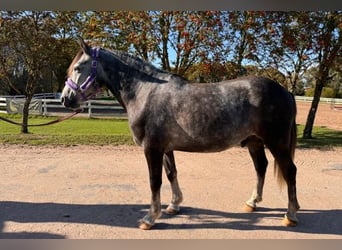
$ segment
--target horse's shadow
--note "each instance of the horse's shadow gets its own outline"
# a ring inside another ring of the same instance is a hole
[[[3,232],[4,224],[8,221],[23,223],[50,223],[56,222],[106,225],[116,227],[137,228],[139,219],[144,215],[149,208],[149,205],[131,204],[101,204],[97,205],[85,204],[36,203],[22,202],[2,201],[0,204],[0,238],[64,238],[67,236],[44,233],[31,233],[27,232],[17,233],[11,233]],[[300,219],[300,223],[297,227],[289,228],[281,225],[280,221],[285,211],[284,209],[275,209],[259,208],[255,213],[233,213],[199,208],[187,207],[183,207],[179,216],[186,217],[189,223],[167,223],[167,221],[171,221],[173,217],[164,214],[155,226],[153,230],[162,230],[177,229],[177,230],[218,228],[223,229],[246,230],[269,230],[288,231],[300,233],[335,235],[342,236],[342,210],[338,209],[332,210],[300,210],[298,216]],[[262,219],[271,218],[279,218],[279,225],[275,226],[262,225],[258,222]],[[191,221],[197,221],[193,224]]]

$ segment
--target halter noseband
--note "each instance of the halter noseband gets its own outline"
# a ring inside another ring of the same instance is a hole
[[[96,47],[97,48],[92,48],[92,56],[91,69],[91,73],[82,84],[79,85],[76,83],[69,77],[65,83],[69,88],[80,94],[83,100],[86,100],[90,97],[85,95],[85,92],[95,83],[97,71],[97,64],[98,64],[96,59],[98,58],[100,49]],[[99,86],[96,85],[95,87],[97,91],[96,92],[99,90]]]

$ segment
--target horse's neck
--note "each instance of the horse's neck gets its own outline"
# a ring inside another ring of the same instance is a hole
[[[137,93],[142,90],[147,90],[151,91],[151,89],[155,88],[159,88],[160,85],[169,82],[169,76],[167,73],[153,72],[146,72],[133,68],[129,68],[126,66],[120,73],[120,84],[122,97],[125,101],[129,101],[135,98]]]
[[[109,78],[107,79],[110,79],[107,83],[107,87],[114,95],[119,102],[126,110],[126,112],[128,112],[128,108],[130,103],[135,99],[137,93],[140,89],[144,89],[144,85],[150,84],[149,83],[145,81],[143,76],[138,72],[131,73],[124,71],[126,72],[119,72],[120,78],[114,80]]]
[[[109,80],[108,87],[113,93],[119,101],[121,105],[125,107],[127,112],[129,112],[129,104],[139,98],[139,101],[143,101],[143,100],[149,93],[153,89],[159,88],[161,84],[165,84],[169,82],[173,75],[161,71],[157,69],[150,65],[146,65],[136,66],[136,64],[144,62],[136,62],[134,57],[126,59],[125,56],[120,59],[116,58],[119,62],[119,64],[116,63],[116,67],[111,69],[112,72],[108,72],[107,75]],[[111,64],[114,59],[110,59],[107,63]],[[138,93],[144,93],[140,94],[137,98]]]

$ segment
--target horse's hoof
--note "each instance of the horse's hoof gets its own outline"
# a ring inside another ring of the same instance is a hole
[[[165,213],[171,215],[175,215],[179,213],[179,210],[175,209],[171,207],[167,207],[167,210],[166,208]]]
[[[179,208],[178,206],[176,207],[169,205],[171,206],[169,206],[165,209],[165,213],[171,215],[175,215],[179,213]]]
[[[282,222],[283,225],[287,227],[293,227],[297,226],[298,222],[299,221],[289,219],[286,215]]]
[[[153,226],[147,223],[142,221],[143,222],[140,222],[139,228],[142,230],[150,230],[152,227]]]
[[[249,212],[254,212],[256,209],[256,207],[249,206],[248,204],[245,204],[244,209],[244,211]]]

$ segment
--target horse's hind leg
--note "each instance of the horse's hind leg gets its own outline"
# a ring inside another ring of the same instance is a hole
[[[182,193],[179,186],[177,177],[177,173],[173,151],[171,151],[164,154],[163,162],[165,171],[168,179],[171,185],[172,193],[172,197],[171,201],[166,210],[167,214],[176,214],[180,211],[179,204],[182,202],[183,198]]]
[[[285,180],[288,190],[288,209],[283,222],[285,226],[297,226],[298,220],[296,214],[300,207],[298,203],[296,192],[296,178],[297,168],[293,162],[290,150],[281,146],[276,148],[270,147],[270,150],[274,157],[276,162],[275,166],[278,172],[278,178],[280,182]]]
[[[245,210],[249,212],[253,212],[256,208],[257,203],[262,201],[263,187],[264,185],[265,175],[268,163],[265,153],[264,144],[262,140],[256,137],[249,137],[245,142],[248,148],[248,149],[253,161],[257,175],[257,181],[255,189],[253,191],[252,195],[249,200],[246,201]]]

